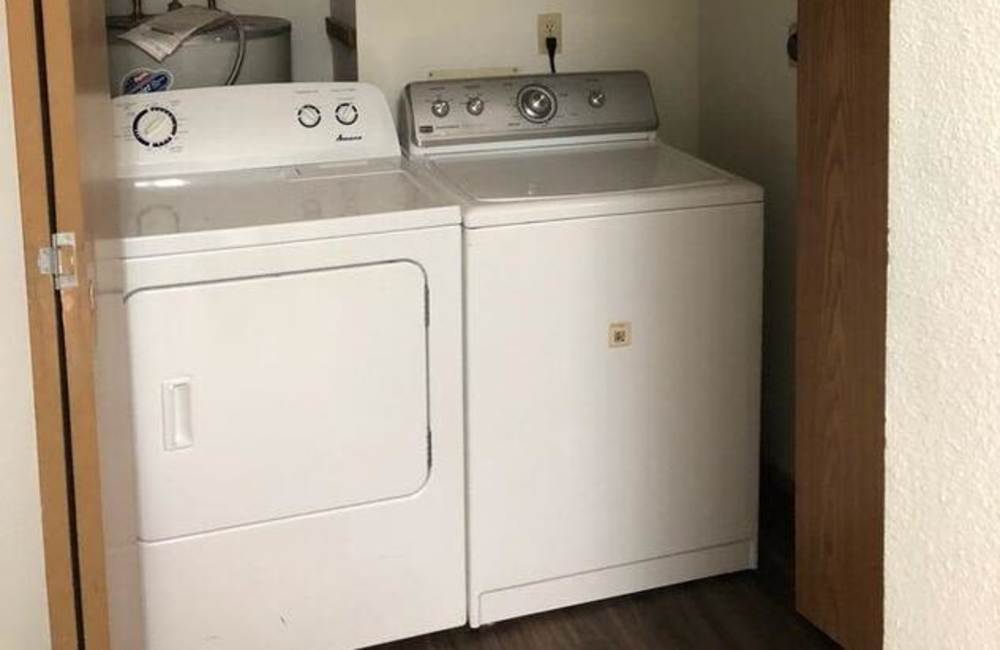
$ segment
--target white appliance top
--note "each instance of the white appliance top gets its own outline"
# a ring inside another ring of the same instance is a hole
[[[416,229],[461,223],[460,210],[452,199],[427,178],[424,171],[402,159],[392,117],[382,92],[367,84],[322,83],[205,88],[115,99],[116,133],[119,173],[117,218],[122,239],[103,243],[103,256],[128,257],[171,254]]]
[[[478,202],[496,202],[562,198],[603,193],[643,191],[653,189],[717,185],[730,181],[730,177],[678,151],[648,143],[633,144],[615,146],[559,147],[498,153],[457,155],[435,159],[433,165],[466,194]]]
[[[419,170],[399,160],[383,159],[359,163],[335,165],[313,165],[122,180],[119,185],[119,228],[122,238],[109,253],[117,257],[135,257],[183,253],[419,229],[461,224],[461,214],[454,199],[442,192]]]
[[[470,228],[647,212],[761,202],[764,196],[762,188],[709,165],[689,155],[655,141],[648,141],[526,148],[504,151],[431,155],[423,159],[427,167],[445,182],[464,201],[464,224]]]
[[[458,195],[464,203],[464,225],[469,228],[758,202],[763,201],[763,189],[656,141],[658,114],[649,80],[643,72],[630,71],[433,81],[410,84],[406,91],[406,148],[411,159],[420,161]]]

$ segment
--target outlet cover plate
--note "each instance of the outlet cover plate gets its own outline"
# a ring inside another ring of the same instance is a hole
[[[564,38],[563,40],[562,13],[538,14],[538,47],[539,54],[547,55],[546,39],[550,36],[558,38],[557,53],[562,53]]]

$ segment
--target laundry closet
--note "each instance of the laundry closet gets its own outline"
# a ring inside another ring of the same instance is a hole
[[[94,242],[95,403],[90,514],[82,523],[81,572],[95,576],[105,607],[81,599],[80,619],[101,621],[112,648],[476,648],[835,647],[795,587],[795,562],[812,548],[796,538],[796,399],[799,54],[797,0],[548,1],[338,0],[106,1],[106,64],[86,74],[109,95],[97,145],[115,177],[101,195],[107,220]],[[51,262],[56,276],[62,268],[58,241]]]

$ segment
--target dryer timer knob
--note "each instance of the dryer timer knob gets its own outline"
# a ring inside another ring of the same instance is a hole
[[[605,92],[601,90],[595,90],[590,93],[588,100],[591,107],[595,109],[599,109],[605,106],[607,99]]]
[[[140,111],[135,117],[132,124],[133,136],[138,143],[148,148],[154,149],[164,147],[173,142],[178,132],[178,119],[169,109],[159,106],[151,106]]]

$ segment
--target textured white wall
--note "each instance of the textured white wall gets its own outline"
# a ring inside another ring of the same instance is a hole
[[[41,513],[28,334],[25,274],[13,128],[5,1],[0,0],[0,649],[41,650],[50,646],[41,531]]]
[[[894,0],[892,13],[891,176],[887,437],[886,648],[901,649],[1000,648],[1000,46],[1000,4],[995,0]]]
[[[700,26],[700,132],[701,154],[708,161],[760,183],[766,190],[767,249],[763,434],[765,461],[790,478],[793,472],[794,380],[795,231],[797,186],[796,115],[797,70],[789,64],[785,46],[790,25],[796,21],[798,0],[702,0]]]
[[[357,11],[360,47],[359,54],[360,79],[378,84],[396,104],[406,83],[426,78],[431,70],[514,67],[527,74],[548,71],[548,56],[538,54],[537,19],[538,13],[563,12],[564,49],[558,60],[561,72],[642,68],[649,74],[657,96],[663,125],[660,133],[667,140],[690,151],[696,151],[698,134],[698,0],[472,0],[359,0]]]
[[[330,0],[218,0],[218,7],[236,13],[268,15],[281,17],[292,21],[293,39],[292,53],[293,61],[293,79],[297,81],[327,81],[333,79],[333,63],[331,42],[326,33],[325,19],[330,13]],[[109,14],[131,14],[131,0],[106,0]],[[164,12],[169,0],[143,0],[143,10],[148,13]],[[205,5],[205,0],[183,0],[185,5]]]

